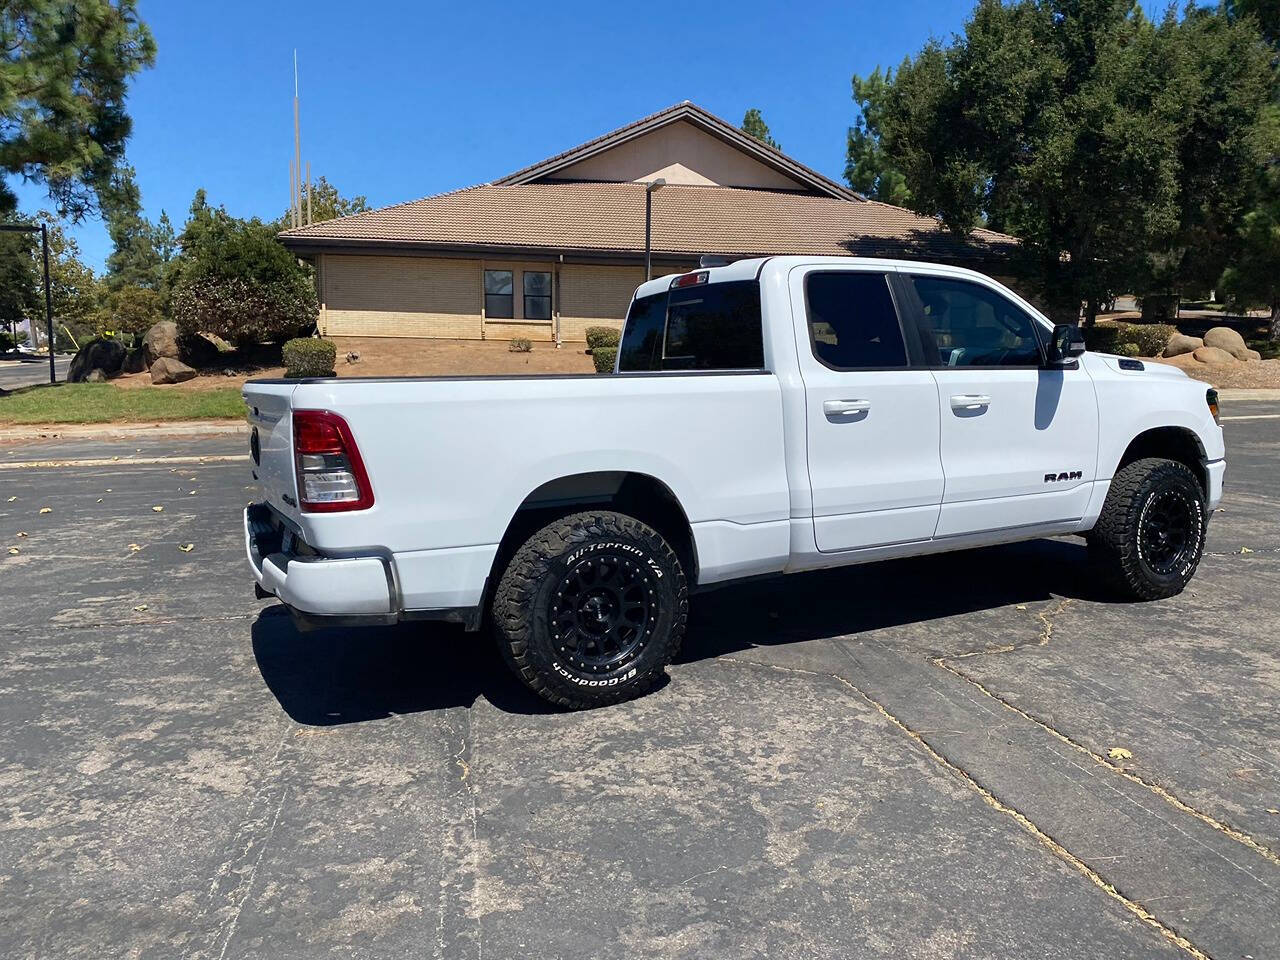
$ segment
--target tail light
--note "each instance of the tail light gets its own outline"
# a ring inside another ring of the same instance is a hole
[[[374,502],[373,492],[358,449],[347,423],[342,417],[332,412],[320,410],[298,410],[292,414],[293,440],[300,507],[306,512],[336,512],[368,509]]]

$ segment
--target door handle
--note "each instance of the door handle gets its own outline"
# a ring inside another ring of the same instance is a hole
[[[990,396],[984,395],[953,395],[950,399],[950,405],[953,410],[976,410],[990,406],[991,402]]]
[[[855,415],[869,413],[871,406],[871,401],[864,399],[853,399],[851,400],[828,400],[823,403],[824,414],[829,417],[851,417]]]

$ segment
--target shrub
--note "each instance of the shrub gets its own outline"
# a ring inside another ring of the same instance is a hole
[[[284,344],[282,353],[286,370],[285,374],[286,378],[320,377],[333,376],[336,358],[336,346],[332,341],[316,338],[291,339]]]
[[[1127,342],[1119,345],[1115,352],[1120,356],[1131,357],[1137,357],[1143,355],[1141,349],[1137,343]]]
[[[162,311],[163,299],[159,292],[151,289],[127,285],[111,293],[108,298],[107,310],[98,313],[99,333],[107,330],[127,334],[145,334],[152,325],[165,318]]]
[[[521,337],[516,337],[511,339],[509,346],[509,351],[514,352],[530,352],[532,349],[532,343],[529,338]]]
[[[243,348],[266,340],[282,341],[313,328],[319,309],[310,270],[299,266],[294,256],[275,240],[275,229],[255,220],[240,222],[220,211],[205,222],[190,243],[184,240],[182,254],[173,262],[175,279],[171,307],[172,317],[182,333],[210,332]]]
[[[1097,325],[1084,332],[1089,351],[1117,354],[1122,352],[1121,347],[1127,344],[1136,346],[1139,351],[1137,356],[1160,356],[1176,328],[1167,324],[1142,324],[1120,323],[1119,324]]]
[[[592,358],[597,373],[612,373],[613,371],[618,351],[616,346],[602,347],[595,348],[592,352]]]
[[[599,348],[618,347],[620,340],[620,331],[614,327],[602,326],[592,326],[585,329],[585,336],[589,349],[593,351]]]
[[[7,331],[0,330],[0,352],[7,352],[13,350],[16,345],[14,337]]]

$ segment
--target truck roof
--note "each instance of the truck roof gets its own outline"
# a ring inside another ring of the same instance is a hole
[[[783,269],[801,265],[829,264],[847,266],[854,262],[859,266],[869,269],[888,269],[904,267],[914,269],[928,268],[930,272],[942,271],[955,276],[983,276],[975,271],[950,265],[925,261],[861,257],[788,255],[745,259],[721,266],[709,267],[656,277],[640,285],[633,296],[638,298],[669,290],[673,279],[686,273],[703,272],[708,273],[707,282],[712,283],[756,279],[767,263],[772,263]]]

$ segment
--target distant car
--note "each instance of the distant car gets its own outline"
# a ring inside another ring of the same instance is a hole
[[[1151,599],[1177,594],[1193,575],[1203,551],[1207,519],[1221,499],[1225,461],[1215,393],[1173,367],[1087,352],[1075,326],[1054,326],[1025,301],[986,276],[954,267],[858,258],[774,257],[651,280],[638,289],[629,310],[613,376],[262,380],[246,384],[255,474],[267,498],[244,511],[247,548],[259,593],[276,595],[307,625],[445,618],[492,629],[509,664],[528,686],[557,705],[584,707],[619,701],[648,689],[676,653],[684,635],[689,593],[721,582],[1070,533],[1085,534],[1100,573],[1130,598]]]

